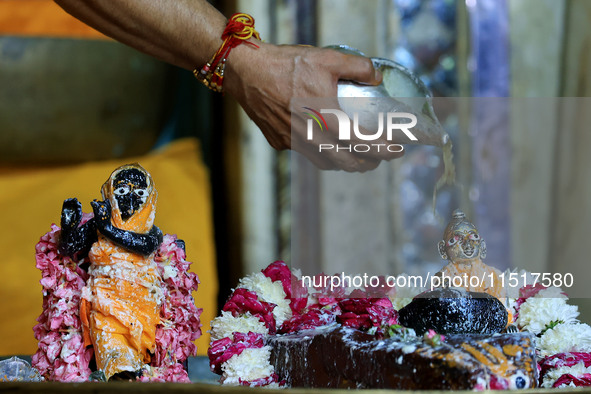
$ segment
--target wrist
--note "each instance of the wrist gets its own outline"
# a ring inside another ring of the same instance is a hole
[[[234,96],[241,90],[248,88],[249,75],[253,73],[259,73],[263,70],[265,55],[268,51],[271,44],[267,44],[259,40],[251,39],[247,41],[259,46],[258,48],[251,45],[241,45],[235,49],[227,60],[224,82],[224,92]]]
[[[259,34],[254,27],[254,20],[250,15],[242,13],[235,13],[228,21],[224,30],[221,36],[222,43],[218,49],[209,60],[201,67],[193,70],[194,76],[207,87],[211,90],[222,93],[227,61],[234,49],[246,45],[258,48],[260,47],[253,42],[260,39]]]

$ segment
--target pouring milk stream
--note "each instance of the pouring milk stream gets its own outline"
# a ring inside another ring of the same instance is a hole
[[[437,190],[447,184],[455,184],[455,166],[453,162],[452,143],[450,138],[441,125],[433,109],[431,93],[418,77],[399,64],[388,59],[376,58],[371,58],[374,67],[382,73],[383,79],[382,83],[376,86],[362,85],[349,81],[340,81],[338,85],[339,104],[345,113],[352,117],[355,112],[359,120],[359,125],[368,130],[376,130],[380,127],[378,113],[401,112],[409,112],[416,115],[417,123],[412,129],[412,134],[417,137],[417,141],[407,140],[411,144],[433,145],[441,148],[444,166],[444,172],[435,185],[433,200],[434,207]],[[347,46],[341,45],[329,47],[345,53],[364,56],[362,52]],[[373,98],[365,100],[351,100],[351,98]]]

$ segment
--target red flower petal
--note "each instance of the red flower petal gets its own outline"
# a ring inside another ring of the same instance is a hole
[[[261,322],[263,322],[271,334],[276,333],[276,323],[272,312],[276,304],[274,304],[259,300],[257,294],[244,288],[237,288],[221,310],[232,312],[233,316],[237,316],[249,312],[254,316],[258,317]]]
[[[558,387],[562,385],[568,385],[573,384],[577,387],[584,387],[591,386],[591,374],[584,374],[581,376],[576,377],[570,374],[564,374],[556,380],[552,387],[554,388]]]
[[[210,361],[210,367],[212,371],[218,374],[222,373],[221,365],[235,355],[240,355],[246,348],[260,348],[264,346],[263,335],[259,333],[246,333],[234,332],[234,339],[227,338],[223,338],[213,342],[208,350],[208,354]]]
[[[550,356],[545,358],[538,363],[541,368],[540,375],[542,377],[551,369],[563,367],[571,367],[583,361],[586,368],[591,366],[591,353],[577,352],[572,352],[570,353],[561,353]]]

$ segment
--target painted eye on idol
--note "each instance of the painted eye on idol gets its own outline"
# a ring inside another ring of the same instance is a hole
[[[138,189],[134,190],[134,192],[137,196],[143,198],[147,197],[148,193],[145,189]]]
[[[480,238],[478,234],[476,233],[470,233],[470,239],[473,240],[479,240]]]
[[[120,186],[114,190],[114,194],[118,196],[122,196],[128,194],[130,190],[128,186]]]

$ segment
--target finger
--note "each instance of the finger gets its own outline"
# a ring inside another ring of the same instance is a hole
[[[339,164],[334,161],[327,155],[318,153],[318,146],[309,142],[304,139],[297,133],[293,134],[291,146],[293,150],[299,153],[305,157],[320,170],[340,170]]]
[[[327,121],[328,128],[315,133],[312,140],[308,140],[308,137],[305,124],[308,120],[295,113],[292,117],[292,148],[305,156],[319,168],[324,169],[344,170],[350,172],[363,172],[371,170],[379,166],[380,160],[362,157],[355,152],[350,144],[346,145],[340,144],[338,138],[338,133],[333,132],[337,127],[333,121]]]
[[[358,83],[370,85],[379,85],[382,81],[382,75],[379,70],[375,69],[370,58],[359,56],[346,54],[342,54],[343,59],[337,67],[339,79],[354,81]]]
[[[404,146],[396,141],[388,139],[386,131],[382,130],[382,134],[375,138],[370,137],[379,133],[377,127],[371,131],[358,124],[355,124],[352,120],[350,127],[350,133],[351,139],[347,143],[351,148],[352,152],[359,157],[368,160],[383,160],[387,161],[399,158],[404,155]]]
[[[351,141],[357,148],[356,152],[362,157],[368,159],[391,160],[402,156],[404,148],[402,143],[412,142],[407,134],[408,130],[407,124],[412,126],[413,118],[391,118],[390,110],[395,109],[396,102],[392,102],[389,98],[367,97],[340,97],[339,102],[340,108],[349,116],[348,131]]]
[[[337,98],[333,99],[307,100],[293,104],[297,108],[301,107],[301,111],[292,111],[292,135],[302,136],[298,141],[301,145],[311,145],[316,147],[316,154],[329,157],[339,169],[347,169],[355,171],[375,169],[381,160],[389,160],[401,157],[403,153],[403,146],[387,140],[385,132],[374,140],[363,140],[356,137],[360,134],[364,136],[370,136],[376,132],[370,133],[350,120],[343,110],[340,114],[330,113],[320,108],[339,108]],[[342,133],[341,127],[349,127],[348,132]],[[364,159],[367,163],[359,164],[360,159]],[[293,148],[299,151],[303,150],[301,146]],[[308,150],[308,157],[315,152]],[[308,102],[311,106],[303,106]]]
[[[301,154],[305,157],[320,170],[341,170],[349,172],[364,172],[378,166],[379,162],[370,162],[362,159],[356,160],[348,155],[341,152],[338,155],[326,153],[321,155],[318,154],[315,147],[310,144],[303,143],[299,144],[294,143],[294,146],[298,146],[297,152]]]

